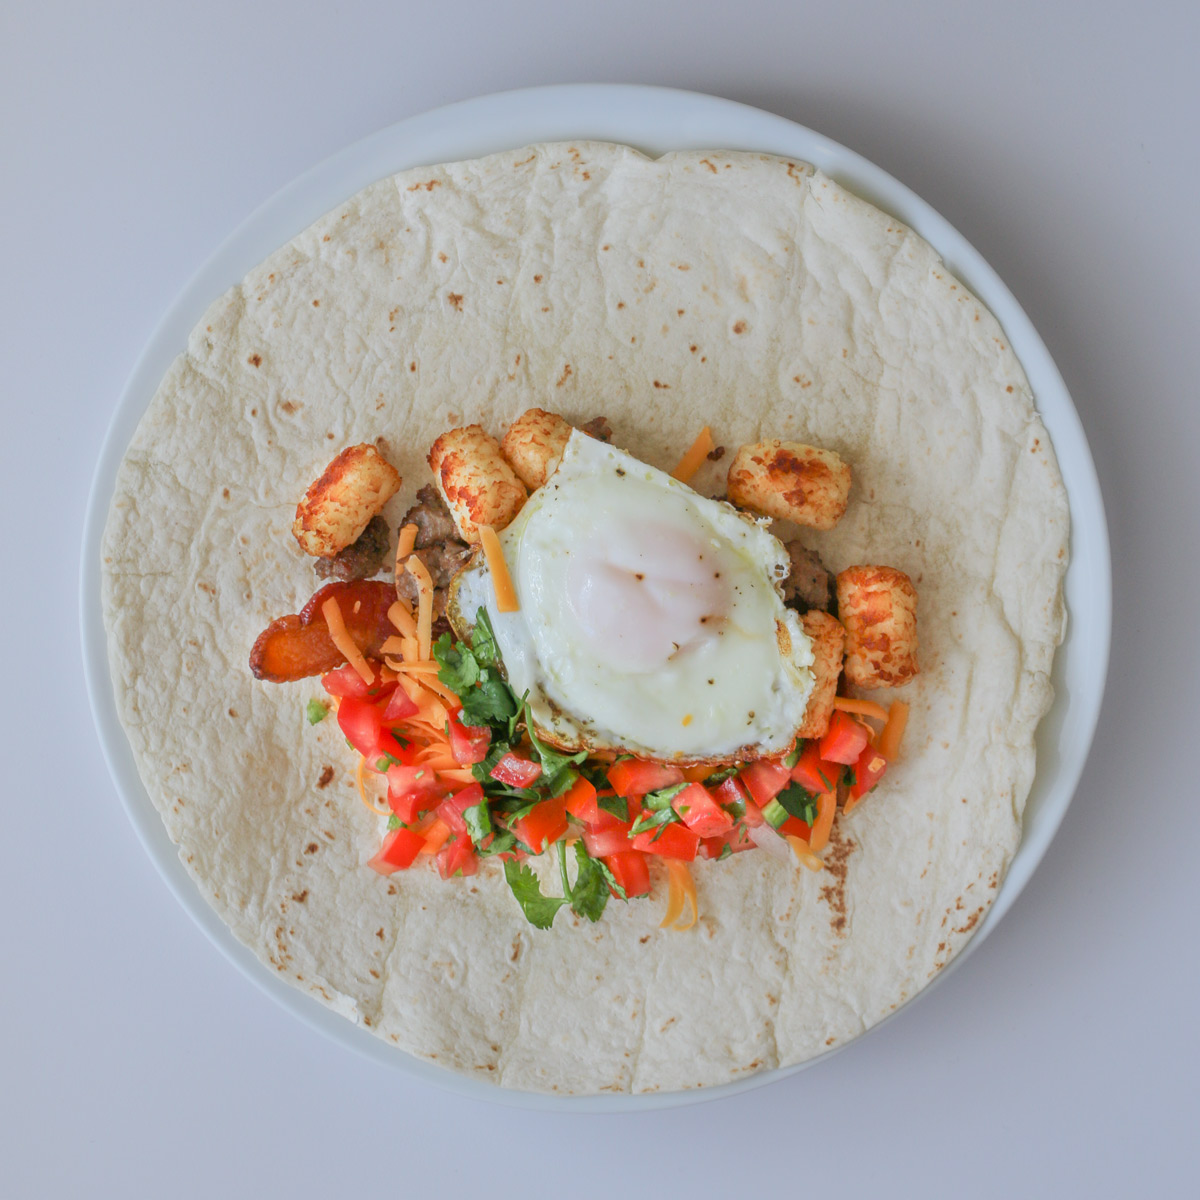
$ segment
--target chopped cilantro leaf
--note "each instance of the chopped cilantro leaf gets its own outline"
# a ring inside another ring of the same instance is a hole
[[[544,929],[550,928],[559,909],[569,901],[566,897],[547,897],[542,895],[537,875],[527,866],[509,860],[504,866],[505,878],[513,894],[529,922],[537,928]]]
[[[476,683],[479,678],[479,665],[472,652],[463,644],[452,640],[450,633],[443,633],[432,646],[433,657],[439,666],[438,679],[462,699]]]
[[[728,843],[723,845],[721,852],[717,855],[717,860],[720,861],[730,856],[733,852],[732,846]]]
[[[471,637],[471,650],[480,667],[495,667],[500,660],[494,632],[486,608],[481,606],[477,611],[476,624]]]
[[[611,796],[597,796],[597,803],[598,807],[610,813],[622,821],[629,821],[628,798],[613,795]]]
[[[792,782],[780,793],[775,798],[788,814],[797,818],[810,825],[814,822],[816,811],[815,797],[797,783]]]
[[[486,857],[512,850],[517,844],[515,836],[510,832],[502,832],[496,836],[484,847],[478,847],[477,852],[480,857]]]
[[[465,693],[459,693],[462,700],[463,710],[461,717],[463,723],[477,726],[507,722],[516,714],[517,706],[512,691],[500,676],[489,671],[480,674],[478,686],[472,688]],[[443,677],[440,670],[439,678]]]
[[[714,773],[703,780],[706,787],[714,787],[738,774],[739,767],[735,766],[730,766]]]
[[[464,809],[462,814],[469,835],[476,846],[492,832],[493,828],[490,818],[486,801]]]
[[[675,797],[690,785],[685,782],[645,794],[644,800],[645,807],[656,812],[666,808],[670,808]]]
[[[393,813],[388,817],[387,827],[388,831],[393,831],[402,827],[402,823],[397,815]]]
[[[577,873],[575,882],[569,891],[571,907],[579,915],[594,923],[601,917],[609,899],[608,882],[603,864],[590,857],[581,839],[575,843]],[[565,850],[560,847],[563,863],[565,878]]]
[[[790,752],[783,760],[783,765],[790,769],[796,766],[802,753],[804,743],[802,739],[798,739]]]
[[[311,699],[307,702],[306,709],[306,716],[309,724],[314,725],[323,720],[328,713],[330,707],[325,703],[316,699]]]
[[[647,811],[631,826],[630,835],[633,836],[651,829],[661,828],[670,823],[680,819],[672,807],[668,806],[658,811]]]

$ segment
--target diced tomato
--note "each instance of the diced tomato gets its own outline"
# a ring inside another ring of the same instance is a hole
[[[630,823],[621,822],[613,817],[613,824],[602,828],[589,827],[584,830],[583,840],[588,853],[594,858],[620,854],[631,850],[632,844],[629,837]]]
[[[634,838],[632,843],[634,849],[664,857],[692,861],[696,856],[700,841],[699,835],[679,823],[672,823],[657,829],[648,829]]]
[[[384,723],[390,725],[404,720],[415,715],[420,711],[418,706],[403,688],[396,687],[389,697],[388,702],[383,711],[382,718]]]
[[[378,742],[382,730],[380,709],[368,700],[348,696],[342,698],[338,708],[337,717],[340,728],[353,747],[371,763],[378,758]]]
[[[517,837],[535,853],[540,853],[549,845],[554,843],[567,832],[566,804],[568,798],[564,795],[542,801],[525,816],[516,822]]]
[[[794,835],[806,840],[810,837],[811,829],[807,823],[796,817],[789,815],[777,831],[782,835]]]
[[[759,807],[751,800],[747,799],[746,804],[746,810],[743,819],[744,823],[748,828],[752,828],[760,826],[764,824],[765,820]]]
[[[490,778],[513,787],[522,788],[531,786],[542,774],[542,765],[511,751],[504,754],[490,772]],[[578,782],[585,783],[582,777]]]
[[[719,836],[732,828],[734,823],[733,818],[720,807],[709,790],[697,781],[690,784],[673,798],[672,805],[685,824],[702,838]]]
[[[326,693],[340,698],[351,697],[362,699],[371,698],[379,699],[392,693],[398,686],[394,680],[383,682],[380,677],[381,663],[368,659],[368,663],[375,675],[375,682],[369,686],[353,667],[347,664],[325,674],[320,681]]]
[[[870,736],[868,729],[848,714],[840,710],[834,710],[828,730],[819,742],[820,755],[826,762],[854,765],[868,743]]]
[[[421,813],[436,806],[447,792],[445,786],[438,781],[431,769],[402,766],[391,766],[388,771],[389,784],[387,797],[389,805],[400,820],[408,824],[415,822]],[[392,782],[393,772],[419,772],[428,777],[428,783],[422,785],[419,781],[409,785]]]
[[[854,766],[855,781],[850,788],[850,794],[853,799],[858,799],[873,788],[886,771],[887,761],[874,747],[867,745]]]
[[[624,889],[627,898],[646,895],[650,892],[650,879],[647,857],[638,851],[626,849],[603,856],[603,860],[613,875],[618,885]]]
[[[566,811],[577,819],[587,824],[594,824],[598,814],[596,789],[588,780],[580,776],[565,793],[566,803]]]
[[[724,806],[736,808],[744,805],[748,797],[744,786],[737,777],[733,776],[725,780],[714,789],[710,789],[717,802]]]
[[[460,719],[461,707],[456,707],[448,712],[449,733],[452,758],[462,766],[469,766],[483,761],[487,754],[491,733],[487,726],[470,726],[462,724]]]
[[[630,759],[615,763],[608,768],[607,777],[617,795],[624,797],[641,795],[685,781],[683,771],[676,767],[652,762]]]
[[[412,762],[417,751],[413,744],[408,742],[403,742],[396,738],[390,730],[381,727],[376,746],[376,761],[384,755],[389,756],[397,762],[407,764]]]
[[[758,760],[743,768],[739,776],[754,802],[761,807],[783,790],[790,778],[790,771],[780,763],[767,760]]]
[[[755,848],[755,843],[749,836],[744,826],[740,824],[719,836],[702,838],[700,849],[700,853],[703,857],[711,859],[719,857],[727,844],[734,853]]]
[[[384,876],[399,870],[408,868],[417,856],[425,840],[422,835],[410,829],[402,828],[390,832],[386,835],[378,853],[366,864]]]
[[[445,822],[454,833],[465,834],[467,828],[462,813],[467,809],[484,802],[484,793],[480,783],[474,783],[445,799],[437,806],[438,817]]]
[[[469,837],[464,832],[453,838],[437,853],[437,866],[442,879],[449,879],[457,873],[467,876],[475,874],[478,868],[478,860]]]
[[[791,773],[791,778],[807,791],[815,795],[835,789],[841,775],[842,768],[841,764],[825,762],[822,758],[819,741],[814,739],[805,742],[801,755]]]

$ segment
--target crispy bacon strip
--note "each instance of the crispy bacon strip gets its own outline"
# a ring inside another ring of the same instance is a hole
[[[395,632],[388,618],[388,610],[395,601],[395,589],[390,581],[332,582],[318,590],[300,612],[276,619],[259,635],[250,653],[250,668],[255,677],[270,682],[287,682],[326,673],[347,661],[332,641],[321,607],[328,598],[336,598],[348,632],[366,657],[378,657],[383,642]]]

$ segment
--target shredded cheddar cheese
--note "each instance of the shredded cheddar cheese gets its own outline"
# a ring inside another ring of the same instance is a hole
[[[373,685],[375,681],[374,673],[346,628],[342,614],[335,597],[331,596],[322,603],[322,611],[331,639],[338,650],[368,686]]]
[[[418,529],[416,523],[409,523],[402,527],[399,532],[395,561],[397,565],[411,554],[414,548]]]
[[[388,609],[388,619],[401,635],[415,638],[417,634],[417,627],[416,622],[409,608],[402,602],[398,600]]]
[[[363,804],[377,816],[391,816],[391,809],[381,809],[375,806],[365,792],[364,773],[366,766],[366,759],[360,755],[356,771],[356,782],[358,791]]]
[[[889,716],[888,710],[879,704],[870,701],[840,696],[836,696],[833,702],[833,708],[849,713],[864,716],[881,721],[886,722]]]
[[[827,845],[836,812],[837,804],[836,792],[820,793],[816,798],[817,814],[810,833],[809,848],[815,855]]]
[[[698,919],[698,902],[694,881],[685,863],[676,859],[667,859],[666,864],[668,871],[669,887],[667,912],[659,928],[670,928],[677,931],[685,931],[693,927]],[[684,923],[680,922],[686,900],[690,902],[690,919]]]
[[[519,611],[519,603],[513,582],[503,555],[502,548],[495,530],[490,526],[480,526],[481,544],[492,580],[498,611],[502,613],[509,613]]]
[[[417,627],[418,659],[427,660],[431,657],[433,588],[431,577],[424,563],[415,554],[406,560],[406,569],[418,582],[418,608]]]
[[[887,759],[892,761],[898,754],[901,740],[906,727],[910,708],[907,703],[897,700],[892,702],[885,726],[878,739],[877,750]]]
[[[705,426],[672,472],[673,477],[683,483],[688,483],[697,472],[707,456],[715,448],[710,428]]]
[[[797,836],[788,834],[786,838],[801,863],[812,871],[821,871],[824,865],[822,861],[812,850],[808,842]]]

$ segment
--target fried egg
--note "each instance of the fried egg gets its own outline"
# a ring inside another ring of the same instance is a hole
[[[528,693],[529,712],[540,733],[562,749],[618,750],[662,761],[692,762],[749,759],[788,751],[814,685],[812,646],[795,613],[783,605],[778,585],[788,571],[788,553],[763,525],[724,502],[703,497],[681,482],[618,449],[575,431],[555,471],[498,538],[519,599],[519,612],[499,613],[485,558],[478,556],[457,578],[448,610],[460,637],[471,629],[481,606],[488,611],[509,683],[517,695]]]

